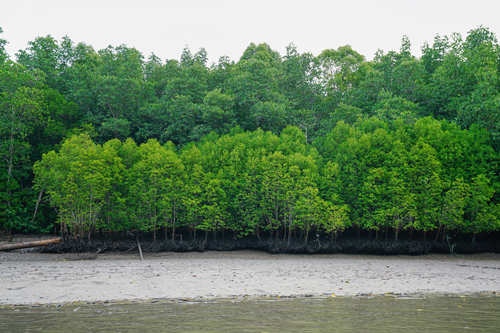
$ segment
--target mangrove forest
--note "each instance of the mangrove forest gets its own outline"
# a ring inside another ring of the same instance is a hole
[[[130,234],[141,235],[155,241],[214,241],[218,239],[270,241],[286,245],[336,241],[343,237],[361,235],[374,239],[428,239],[445,242],[458,235],[472,242],[481,235],[498,235],[500,228],[500,47],[493,31],[480,26],[465,35],[439,36],[422,46],[419,57],[412,54],[409,38],[403,37],[399,51],[378,51],[371,61],[347,45],[325,50],[319,54],[302,53],[291,43],[282,55],[266,44],[250,44],[237,61],[224,57],[210,64],[205,50],[184,49],[179,59],[162,60],[153,54],[146,57],[136,49],[123,45],[97,50],[84,43],[75,43],[69,38],[39,37],[10,57],[5,50],[6,41],[0,38],[0,233],[53,233],[84,240]]]

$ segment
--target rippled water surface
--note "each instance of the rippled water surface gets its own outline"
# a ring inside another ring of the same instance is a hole
[[[258,299],[237,301],[223,300],[201,303],[177,303],[173,302],[120,304],[45,306],[37,308],[26,307],[0,308],[0,332],[51,332],[55,333],[100,332],[384,332],[388,333],[393,332],[500,332],[500,297],[489,296],[453,297],[397,298],[385,296],[370,298],[352,298],[342,297],[323,299]]]

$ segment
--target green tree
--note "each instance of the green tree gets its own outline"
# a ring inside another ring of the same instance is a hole
[[[443,186],[440,177],[441,169],[441,165],[437,157],[434,149],[426,143],[420,140],[411,150],[409,154],[409,161],[408,170],[409,180],[412,187],[411,190],[415,198],[415,204],[417,215],[413,223],[413,227],[417,230],[427,232],[437,228],[441,195]]]
[[[52,151],[44,155],[41,161],[37,162],[34,167],[35,183],[38,188],[45,190],[48,194],[52,206],[57,207],[59,221],[62,226],[63,233],[70,232],[75,236],[82,237],[87,236],[88,240],[99,225],[102,211],[107,195],[110,191],[115,172],[121,172],[121,162],[115,151],[104,152],[102,147],[93,143],[87,135],[83,135],[73,136],[65,141],[58,152]]]
[[[499,215],[498,204],[491,203],[491,199],[493,196],[495,191],[490,184],[490,180],[483,175],[479,175],[474,177],[470,186],[470,196],[465,209],[468,220],[465,230],[475,235],[481,232],[485,232],[497,230],[499,229]]]
[[[153,239],[156,241],[157,230],[162,226],[166,227],[170,224],[172,231],[172,237],[175,237],[175,229],[177,221],[178,210],[182,192],[182,180],[184,167],[181,161],[175,152],[160,145],[158,141],[151,139],[139,147],[139,151],[141,158],[131,168],[128,182],[130,187],[129,196],[129,204],[135,216],[139,222],[139,228],[144,231],[149,231],[153,232]]]
[[[19,229],[26,224],[27,216],[27,202],[30,195],[29,186],[26,186],[30,176],[32,146],[29,141],[30,137],[45,120],[47,107],[43,81],[33,76],[21,66],[8,61],[0,65],[0,159],[2,163],[0,167],[0,182],[2,190],[0,190],[0,224],[9,233],[14,229]]]

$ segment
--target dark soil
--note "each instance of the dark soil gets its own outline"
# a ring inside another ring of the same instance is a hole
[[[420,255],[432,253],[447,253],[468,254],[489,252],[494,253],[500,253],[500,241],[497,235],[491,235],[475,240],[457,237],[452,240],[440,241],[416,240],[381,240],[362,238],[344,238],[335,240],[317,238],[304,244],[303,240],[295,240],[290,243],[273,239],[260,240],[256,238],[228,239],[213,240],[210,236],[207,240],[161,240],[153,241],[144,234],[140,242],[143,252],[149,253],[173,251],[171,252],[210,251],[260,250],[272,253],[311,254],[319,253],[332,254],[336,253],[355,254],[396,255]],[[67,239],[62,243],[46,246],[40,250],[45,253],[115,252],[136,252],[138,249],[135,237],[97,237],[91,241],[85,240]]]

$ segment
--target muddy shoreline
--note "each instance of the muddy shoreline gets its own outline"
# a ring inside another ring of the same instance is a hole
[[[273,254],[362,254],[385,255],[404,255],[451,254],[500,253],[500,240],[493,238],[473,242],[469,240],[455,239],[449,241],[393,240],[357,239],[349,238],[332,241],[328,239],[319,239],[312,240],[306,244],[302,241],[295,240],[290,243],[273,239],[261,240],[252,238],[219,240],[210,240],[206,242],[202,240],[195,241],[191,240],[180,241],[162,240],[153,241],[147,238],[141,240],[142,251],[151,253],[168,252],[193,252],[216,251],[253,250],[263,251]],[[110,252],[123,252],[127,253],[138,250],[136,239],[108,239],[104,238],[91,241],[68,239],[61,243],[44,247],[41,251],[47,253]]]
[[[96,260],[71,261],[66,258],[67,254],[23,253],[0,253],[0,304],[7,305],[60,304],[75,302],[158,301],[164,300],[183,301],[204,301],[212,299],[238,299],[248,297],[312,297],[390,295],[400,296],[415,295],[480,294],[500,294],[500,255],[491,253],[478,255],[370,256],[361,255],[331,254],[302,255],[276,254],[248,250],[228,252],[147,253],[144,261],[140,261],[137,254],[111,253],[100,254]]]
[[[444,240],[426,239],[402,239],[398,240],[388,239],[375,239],[363,235],[359,238],[352,235],[334,240],[330,238],[316,237],[305,243],[301,240],[294,239],[290,242],[269,238],[258,239],[254,237],[235,239],[230,238],[222,239],[193,240],[186,237],[174,240],[159,239],[153,242],[151,235],[144,234],[139,237],[142,251],[146,253],[177,252],[232,251],[245,250],[253,250],[262,251],[273,254],[346,254],[379,255],[415,255],[440,254],[463,254],[500,253],[500,234],[491,234],[483,235],[472,242],[469,236],[459,235]],[[82,239],[65,239],[60,243],[38,248],[27,249],[23,252],[62,253],[80,253],[85,252],[92,253],[121,252],[126,254],[138,252],[137,240],[135,236],[119,234],[107,234],[105,235],[96,235],[92,240]],[[54,238],[58,236],[44,235],[15,235],[11,242],[23,242]],[[0,244],[8,244],[7,239],[4,237],[0,239]]]
[[[165,304],[213,304],[255,302],[274,302],[298,300],[309,300],[314,301],[336,299],[369,299],[385,297],[402,300],[419,300],[445,297],[464,298],[482,298],[489,297],[500,298],[500,292],[492,291],[482,291],[484,292],[461,293],[392,293],[374,294],[360,293],[353,295],[340,295],[327,293],[315,295],[311,294],[285,295],[238,295],[223,297],[206,297],[202,296],[194,297],[170,298],[146,298],[124,299],[118,299],[91,301],[70,301],[54,303],[34,303],[4,304],[0,303],[0,310],[5,309],[22,309],[45,308],[76,308],[82,306],[90,306],[97,305],[108,306],[142,304],[160,305]]]

